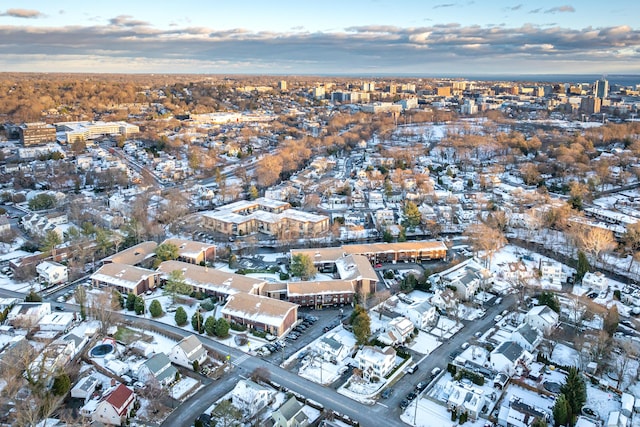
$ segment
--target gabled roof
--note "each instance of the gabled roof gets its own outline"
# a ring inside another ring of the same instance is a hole
[[[111,263],[109,262],[132,265],[137,265],[149,257],[154,256],[156,247],[158,246],[156,242],[152,241],[147,241],[134,246],[107,257],[102,261],[105,263]]]
[[[514,332],[520,334],[526,342],[527,342],[531,345],[533,345],[539,337],[539,333],[538,330],[527,323],[524,323],[517,328]]]
[[[117,286],[133,289],[136,286],[142,281],[147,279],[151,276],[159,275],[159,273],[154,271],[129,265],[117,263],[108,263],[110,264],[105,264],[91,276],[91,279]]]
[[[171,363],[168,357],[165,353],[157,353],[152,357],[144,362],[144,365],[148,368],[151,373],[156,374],[166,367],[166,366],[171,364]]]
[[[323,294],[328,295],[340,293],[353,293],[355,292],[351,281],[343,280],[328,280],[324,281],[304,281],[290,282],[286,283],[287,293],[290,296],[315,295]]]
[[[517,361],[521,357],[524,352],[524,350],[520,345],[515,342],[511,341],[505,341],[492,352],[492,354],[502,354],[506,358],[512,362]]]
[[[201,341],[195,335],[191,335],[189,336],[184,338],[179,342],[176,345],[182,349],[186,354],[188,354],[195,350],[197,347],[202,345]]]
[[[112,391],[104,400],[112,406],[121,417],[125,413],[128,405],[125,405],[127,402],[133,396],[133,391],[124,385],[120,383],[117,388]]]
[[[362,255],[352,254],[340,259],[335,262],[341,279],[346,280],[359,280],[363,279],[373,281],[378,281],[379,278],[366,256]]]
[[[291,397],[288,401],[283,404],[278,410],[287,421],[292,419],[300,412],[303,407],[303,405],[294,398],[296,397]]]
[[[234,316],[272,326],[280,326],[283,320],[291,310],[298,308],[297,304],[291,303],[262,296],[254,295],[243,293],[237,293],[229,297],[226,304],[222,309],[222,313],[227,315]]]

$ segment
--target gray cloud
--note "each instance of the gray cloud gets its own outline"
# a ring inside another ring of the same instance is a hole
[[[11,8],[13,9],[8,9],[4,12],[0,14],[0,16],[32,19],[35,18],[39,18],[44,16],[42,13],[36,10],[25,9]]]
[[[560,72],[562,67],[579,65],[580,72],[588,72],[590,63],[596,71],[605,60],[610,70],[616,67],[640,74],[640,31],[627,26],[575,29],[527,24],[520,27],[494,26],[462,26],[456,23],[407,28],[391,26],[358,26],[330,32],[254,32],[242,29],[221,30],[199,27],[174,27],[158,29],[126,16],[111,19],[109,25],[50,27],[0,26],[0,69],[15,70],[22,64],[30,64],[32,70],[50,71],[52,67],[77,67],[76,71],[85,71],[102,63],[106,71],[128,70],[126,63],[131,63],[131,69],[153,72],[212,72],[269,70],[273,72],[292,70],[299,72],[322,73],[348,71],[411,72],[430,73],[438,70],[504,73],[527,72],[542,68],[550,73]],[[49,55],[49,61],[41,61],[43,55]]]
[[[109,20],[111,25],[128,27],[145,26],[151,25],[147,22],[133,19],[133,17],[129,15],[120,15]]]
[[[518,4],[518,5],[510,7],[504,8],[508,11],[516,11],[522,9],[523,5],[524,4]]]
[[[433,9],[444,8],[446,8],[456,6],[456,4],[454,3],[447,3],[445,4],[438,4],[433,6]]]
[[[569,5],[563,5],[565,6],[554,7],[547,10],[546,9],[544,13],[564,13],[568,12],[572,13],[575,12],[575,8]]]

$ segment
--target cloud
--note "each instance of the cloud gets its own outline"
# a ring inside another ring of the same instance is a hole
[[[145,26],[151,25],[147,22],[133,19],[133,17],[129,15],[120,15],[109,20],[111,25],[128,27]]]
[[[0,14],[2,16],[20,18],[25,18],[29,19],[40,18],[45,15],[36,10],[25,9],[21,9],[11,8],[13,9],[8,9],[4,12]]]
[[[457,5],[454,3],[447,3],[445,4],[438,4],[433,6],[433,9],[443,8],[447,8],[452,7]]]
[[[128,70],[125,64],[129,61],[150,72],[225,72],[225,69],[253,73],[261,70],[318,73],[334,73],[349,64],[349,72],[378,70],[389,73],[428,73],[437,69],[465,72],[528,72],[546,67],[546,73],[571,72],[565,68],[579,63],[580,72],[589,72],[589,65],[598,70],[604,60],[612,73],[616,68],[640,74],[640,30],[625,26],[576,29],[528,24],[516,27],[506,25],[486,27],[477,25],[465,26],[455,23],[422,26],[409,28],[383,25],[356,26],[325,32],[290,31],[274,32],[258,32],[241,29],[226,30],[176,25],[161,30],[127,16],[112,18],[107,25],[46,27],[0,25],[0,45],[4,54],[0,57],[0,68],[10,71],[23,67],[38,71],[68,70],[71,64],[86,64],[74,71],[94,70],[95,64],[88,64],[89,58],[99,57],[101,65],[110,61],[109,72],[117,65],[121,73]],[[49,61],[41,61],[42,55],[48,55]]]
[[[569,12],[571,13],[575,12],[575,8],[569,5],[563,5],[565,6],[554,7],[546,10],[543,12],[547,14],[552,13],[565,13]]]
[[[510,7],[506,7],[505,10],[510,11],[516,11],[522,9],[523,5],[524,4],[518,4],[518,5]]]

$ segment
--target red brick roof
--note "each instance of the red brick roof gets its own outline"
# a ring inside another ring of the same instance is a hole
[[[119,384],[117,388],[110,393],[105,400],[114,407],[117,413],[121,416],[125,413],[128,406],[129,400],[133,401],[132,397],[134,392],[123,384]]]

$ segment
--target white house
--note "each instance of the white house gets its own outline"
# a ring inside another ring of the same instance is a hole
[[[200,366],[207,360],[207,352],[202,343],[195,335],[191,335],[183,339],[172,348],[169,358],[175,364],[191,369],[193,369],[193,364],[196,360]]]
[[[417,302],[410,304],[406,311],[405,315],[413,324],[417,328],[421,330],[427,330],[432,325],[436,323],[437,313],[435,306],[426,301]]]
[[[40,281],[53,285],[67,282],[68,278],[68,268],[65,266],[56,262],[48,261],[44,261],[36,266],[36,271],[38,274]]]
[[[101,382],[98,378],[92,375],[84,377],[71,389],[71,397],[74,398],[84,399],[85,403],[87,402],[94,392],[97,386]]]
[[[517,343],[513,341],[505,341],[490,353],[490,363],[493,370],[507,373],[511,375],[514,371],[516,366],[520,363],[524,363],[525,364],[531,361],[532,355],[524,349]]]
[[[332,336],[324,336],[320,341],[316,343],[316,347],[319,352],[325,360],[338,362],[344,360],[350,353],[350,349],[341,342]]]
[[[546,305],[532,307],[525,316],[525,323],[529,324],[540,331],[547,333],[549,332],[557,326],[559,322],[559,314],[552,310]]]
[[[584,276],[582,280],[582,286],[595,290],[599,292],[607,290],[609,285],[609,281],[607,277],[600,272],[590,273],[592,272],[587,272]]]
[[[356,360],[363,374],[363,378],[370,381],[375,377],[382,379],[391,371],[395,364],[396,352],[392,347],[388,346],[381,349],[377,347],[365,346],[357,353]]]
[[[385,331],[381,332],[377,339],[387,345],[396,345],[404,343],[411,335],[414,329],[414,325],[410,320],[405,317],[400,316],[390,320]]]
[[[309,421],[308,417],[303,410],[304,406],[294,397],[292,397],[284,403],[280,408],[272,413],[271,420],[273,427],[304,427],[309,425]]]
[[[455,289],[455,293],[460,299],[467,300],[471,299],[478,290],[487,286],[492,282],[493,274],[473,258],[471,258],[456,265],[434,276],[433,280],[439,280],[441,284]]]
[[[542,339],[542,336],[539,330],[527,323],[523,323],[516,329],[512,332],[511,337],[511,341],[513,341],[520,345],[525,351],[531,352],[539,345]]]
[[[541,408],[524,402],[520,398],[513,396],[508,402],[503,402],[503,404],[500,408],[498,416],[498,425],[502,427],[530,427],[536,419],[541,419],[545,421],[549,421],[549,414],[547,410]]]
[[[566,281],[566,275],[563,270],[562,266],[559,262],[553,261],[541,261],[540,266],[541,278],[548,281],[552,284],[556,285],[560,285]]]
[[[252,381],[243,379],[237,382],[231,393],[231,400],[234,407],[242,411],[246,419],[247,418],[251,418],[257,414],[270,403],[275,393],[273,389],[267,388]]]
[[[160,385],[164,386],[172,382],[176,377],[177,369],[172,365],[168,356],[164,353],[156,353],[155,355],[143,363],[138,370],[138,379],[146,384],[154,378]]]
[[[36,302],[27,302],[14,305],[10,312],[8,313],[7,320],[9,324],[19,327],[31,327],[38,324],[39,321],[46,315],[51,313],[51,307],[50,303],[42,302],[44,303]]]
[[[482,409],[485,404],[485,399],[483,395],[483,390],[472,386],[463,385],[449,381],[445,387],[448,391],[447,407],[451,410],[455,408],[458,413],[466,412],[472,420],[477,419],[481,413]]]
[[[69,329],[73,323],[75,319],[75,314],[67,312],[55,312],[46,315],[42,317],[38,323],[40,330],[49,331],[63,331]]]
[[[125,424],[126,420],[130,414],[135,400],[135,395],[132,390],[122,384],[120,384],[102,400],[98,404],[92,415],[93,422],[119,426]]]

